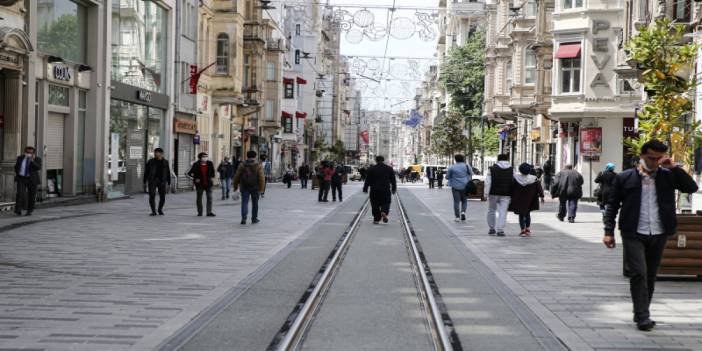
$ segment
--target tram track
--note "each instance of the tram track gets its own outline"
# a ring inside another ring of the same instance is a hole
[[[271,351],[282,351],[301,350],[310,331],[321,310],[325,308],[324,303],[334,283],[361,225],[361,221],[370,207],[367,199],[329,254],[310,284],[272,341],[267,349]],[[438,287],[435,282],[428,263],[412,227],[411,222],[398,193],[395,198],[398,209],[402,233],[414,285],[417,290],[417,296],[422,317],[430,339],[433,350],[442,351],[462,350],[461,344],[454,330],[452,321],[441,298]]]

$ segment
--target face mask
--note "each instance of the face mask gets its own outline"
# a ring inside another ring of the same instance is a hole
[[[29,153],[26,153],[25,156],[27,158],[32,158],[33,154]]]
[[[652,172],[655,170],[650,168],[649,168],[644,159],[640,159],[639,162],[639,163],[644,170],[648,172]]]
[[[202,158],[201,159],[202,162],[207,162],[208,160],[208,158],[206,157],[204,157]]]

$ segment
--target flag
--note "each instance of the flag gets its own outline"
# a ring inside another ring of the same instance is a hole
[[[360,132],[360,135],[364,143],[367,145],[369,144],[369,132],[367,130]]]
[[[409,119],[405,120],[404,123],[406,125],[413,128],[417,127],[421,122],[423,117],[414,109],[410,110],[410,115]]]

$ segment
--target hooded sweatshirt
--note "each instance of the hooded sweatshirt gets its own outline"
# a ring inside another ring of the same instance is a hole
[[[514,178],[516,182],[523,186],[526,186],[534,183],[537,181],[537,177],[533,175],[527,174],[529,175],[526,175],[519,173],[514,175]]]
[[[490,195],[511,196],[511,187],[513,176],[513,170],[509,162],[510,161],[499,161],[491,167],[485,181],[485,196]]]
[[[510,200],[509,210],[519,214],[526,214],[532,211],[539,209],[539,203],[538,198],[544,198],[543,189],[536,176],[527,174],[527,175],[520,173],[514,175],[513,180],[511,202]]]

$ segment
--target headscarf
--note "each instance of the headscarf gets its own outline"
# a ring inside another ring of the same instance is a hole
[[[606,171],[614,171],[615,167],[615,164],[610,162],[610,163],[607,164],[605,168]]]

